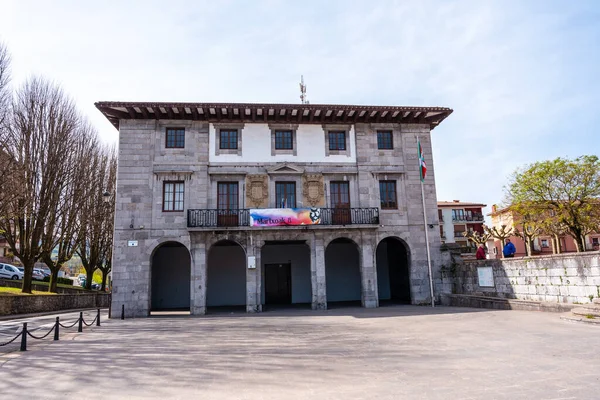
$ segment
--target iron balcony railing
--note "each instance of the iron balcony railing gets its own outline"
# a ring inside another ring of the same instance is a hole
[[[238,227],[250,226],[250,209],[188,209],[188,215],[187,224],[188,228]],[[316,225],[356,225],[379,224],[379,208],[319,208],[320,212],[320,222]]]
[[[452,217],[453,222],[469,222],[473,221],[475,222],[479,222],[484,220],[484,218],[482,214],[474,214],[472,215],[456,215]]]

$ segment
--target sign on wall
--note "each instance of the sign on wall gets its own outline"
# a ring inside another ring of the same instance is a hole
[[[313,225],[320,224],[321,218],[321,212],[320,208],[275,208],[273,209],[250,209],[250,226],[260,227],[277,226],[286,226]]]
[[[477,267],[479,286],[482,287],[495,287],[494,282],[493,271],[492,267],[485,266],[487,267]]]

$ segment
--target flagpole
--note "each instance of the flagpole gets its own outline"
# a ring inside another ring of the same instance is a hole
[[[424,183],[423,185],[424,178],[422,175],[422,167],[419,159],[419,165],[420,179],[422,199],[424,225],[426,244],[427,258],[430,289],[431,300],[431,304],[432,308],[435,307],[435,303],[434,294],[432,273],[430,252],[429,241],[428,228],[426,214],[426,206],[424,192]],[[418,147],[420,147],[420,141],[417,135],[417,140],[419,155],[422,156],[422,150]]]

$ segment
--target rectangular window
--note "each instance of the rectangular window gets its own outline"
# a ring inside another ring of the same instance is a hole
[[[296,186],[295,182],[276,182],[276,208],[296,208]]]
[[[164,181],[163,184],[163,211],[184,211],[184,182],[180,181]]]
[[[548,240],[546,239],[542,239],[541,242],[541,247],[543,248],[547,248],[549,247],[548,242]]]
[[[379,181],[380,195],[380,203],[382,209],[397,209],[396,185],[396,181]]]
[[[592,240],[592,245],[595,247],[599,246],[600,242],[599,244],[599,238],[597,237],[593,237]]]
[[[378,131],[377,134],[377,139],[378,149],[393,149],[393,138],[392,131]]]
[[[464,221],[465,219],[464,209],[452,209],[452,220],[455,221]]]
[[[185,128],[166,128],[166,148],[184,148],[185,144]]]
[[[290,150],[294,149],[293,148],[293,135],[292,131],[276,131],[275,134],[275,149]]]
[[[220,132],[220,142],[219,149],[238,149],[238,133],[237,129],[221,129]]]
[[[217,189],[217,226],[238,226],[239,224],[238,182],[219,182]]]
[[[328,133],[329,137],[329,150],[346,150],[346,133],[343,131],[331,131]]]
[[[218,182],[218,189],[217,208],[221,210],[238,210],[238,182]]]

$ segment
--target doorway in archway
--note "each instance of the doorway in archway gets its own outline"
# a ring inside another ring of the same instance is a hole
[[[206,304],[208,312],[216,312],[245,311],[246,301],[246,258],[244,249],[236,242],[229,240],[223,240],[216,243],[210,248],[207,264]]]
[[[396,238],[386,238],[379,243],[376,253],[377,280],[380,306],[382,302],[406,304],[411,304],[410,272],[407,246],[404,242]]]
[[[310,307],[312,299],[310,256],[310,249],[304,240],[279,240],[275,241],[267,241],[261,250],[261,262],[263,266],[262,287],[262,302],[265,310],[294,307]]]
[[[167,242],[158,246],[153,253],[151,260],[151,312],[170,311],[190,311],[190,289],[191,259],[188,249],[180,243],[176,242]]]
[[[361,302],[361,289],[360,254],[357,244],[350,239],[344,238],[338,238],[329,243],[325,251],[326,291],[328,308],[333,308],[346,305],[351,306],[360,306]]]

